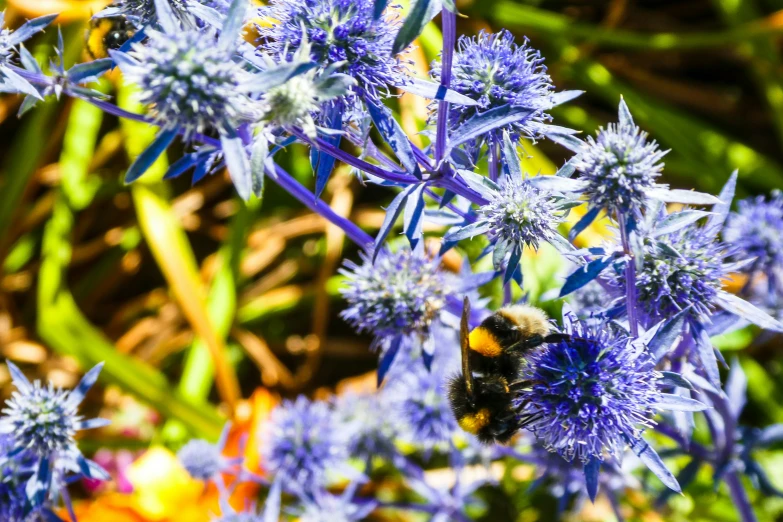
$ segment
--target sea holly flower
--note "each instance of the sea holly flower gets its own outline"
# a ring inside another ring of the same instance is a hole
[[[400,84],[406,71],[404,64],[391,52],[398,26],[396,19],[393,14],[375,16],[376,2],[372,0],[273,0],[268,6],[260,9],[259,14],[269,20],[271,24],[258,27],[264,43],[260,50],[280,57],[282,61],[289,61],[303,45],[308,45],[311,59],[322,69],[334,69],[353,78],[356,84],[351,92],[376,104],[380,103],[381,94],[388,91],[389,86]]]
[[[294,491],[301,490],[308,491],[313,487],[325,485],[328,481],[328,475],[334,473],[345,475],[349,478],[358,474],[347,464],[348,456],[349,432],[340,428],[338,415],[328,403],[321,401],[310,401],[301,395],[294,402],[286,401],[272,412],[260,441],[265,470],[282,480],[282,486]]]
[[[499,186],[486,179],[481,182],[490,188],[482,193],[490,202],[479,208],[475,220],[470,224],[451,228],[444,236],[444,248],[448,248],[460,240],[486,234],[491,246],[485,252],[493,252],[493,262],[496,272],[505,268],[504,282],[508,282],[513,276],[521,285],[521,273],[519,266],[524,248],[531,248],[537,250],[542,242],[550,243],[560,251],[569,252],[573,249],[558,231],[558,227],[564,220],[570,209],[579,203],[560,194],[538,188],[521,175],[509,174],[501,178]],[[462,172],[463,177],[471,173]]]
[[[737,210],[729,216],[723,232],[723,238],[725,242],[734,246],[737,252],[736,257],[740,259],[752,259],[753,261],[741,270],[751,278],[747,285],[751,290],[764,285],[763,281],[756,286],[757,280],[766,279],[765,291],[761,301],[773,307],[777,307],[783,292],[783,195],[778,191],[773,191],[770,197],[759,196],[739,201]]]
[[[292,58],[292,62],[285,62],[282,66],[288,66],[307,68],[306,72],[294,76],[288,80],[267,90],[261,99],[260,120],[263,125],[273,128],[278,127],[286,128],[294,126],[301,127],[305,134],[314,141],[317,137],[316,123],[314,117],[325,102],[347,95],[356,82],[351,76],[334,72],[343,65],[339,62],[323,70],[307,67],[311,52],[311,45],[304,41]]]
[[[367,253],[361,253],[362,264],[347,260],[341,272],[347,278],[341,293],[348,303],[348,307],[340,315],[358,331],[371,333],[376,337],[373,345],[377,347],[393,338],[408,337],[428,338],[433,324],[446,304],[446,297],[456,288],[453,277],[440,268],[440,258],[428,256],[420,249],[401,248],[394,252],[382,250],[375,260]]]
[[[202,439],[193,439],[187,442],[177,453],[177,458],[188,473],[195,479],[205,481],[220,480],[221,473],[236,473],[242,458],[228,458],[223,456],[223,452],[230,429],[230,423],[225,426],[217,444],[212,444]]]
[[[6,403],[0,423],[0,435],[9,435],[11,448],[7,454],[8,458],[25,454],[34,460],[31,476],[26,485],[26,494],[30,506],[36,508],[43,505],[50,495],[56,496],[57,491],[62,485],[66,472],[75,471],[87,478],[106,480],[108,476],[102,468],[82,455],[76,444],[75,436],[78,431],[105,426],[110,422],[104,419],[85,419],[78,414],[78,407],[88,391],[96,381],[103,365],[99,364],[89,371],[74,390],[59,390],[50,385],[45,386],[39,381],[30,382],[14,364],[7,362],[8,368],[17,389]]]
[[[455,132],[477,116],[503,111],[506,116],[512,113],[520,114],[518,120],[493,130],[471,141],[469,145],[475,150],[484,143],[501,144],[503,130],[510,132],[515,142],[521,136],[537,138],[542,136],[540,124],[552,120],[547,112],[556,104],[553,85],[539,52],[529,47],[526,39],[521,45],[516,43],[512,34],[505,30],[495,34],[482,31],[477,37],[460,37],[458,47],[453,59],[451,89],[478,102],[477,105],[450,105],[448,117],[448,128]],[[432,77],[439,82],[442,73],[440,62],[432,65]]]
[[[231,0],[160,0],[171,12],[180,25],[188,29],[195,29],[205,24],[202,22],[216,23],[222,16],[226,15],[230,6]],[[160,17],[156,4],[156,0],[115,0],[113,3],[97,14],[95,18],[103,18],[123,16],[136,25],[138,29],[147,28],[153,28],[160,24]]]
[[[640,129],[635,123],[625,101],[621,99],[618,110],[618,122],[599,129],[596,137],[589,136],[585,143],[571,135],[550,135],[551,138],[574,151],[576,155],[561,171],[560,179],[554,180],[541,179],[541,183],[557,183],[558,190],[578,194],[588,199],[588,211],[570,232],[572,239],[591,224],[603,210],[625,224],[640,219],[644,207],[653,201],[699,205],[719,204],[719,200],[707,194],[677,189],[669,189],[668,185],[657,183],[664,166],[661,160],[668,151],[661,151],[656,141],[648,139],[648,134]],[[576,178],[569,177],[575,172],[579,173]]]
[[[138,85],[140,101],[149,107],[152,122],[161,126],[161,130],[153,142],[134,162],[126,173],[125,182],[129,183],[137,180],[167,148],[179,133],[187,140],[208,130],[218,132],[221,152],[238,192],[246,200],[261,184],[254,180],[247,149],[250,139],[249,132],[240,133],[241,126],[249,124],[258,116],[257,105],[247,94],[247,82],[254,76],[233,60],[245,16],[244,0],[234,0],[219,35],[213,30],[182,30],[174,12],[163,3],[156,4],[158,17],[163,32],[149,30],[147,42],[134,44],[128,53],[112,52],[112,57],[119,65],[127,80]],[[214,162],[214,153],[208,152],[195,156],[196,160]],[[196,163],[187,164],[179,173]]]
[[[341,424],[345,429],[350,431],[349,446],[349,454],[354,457],[365,458],[381,457],[390,460],[398,454],[394,443],[400,432],[400,426],[387,414],[393,402],[392,395],[382,390],[375,393],[346,393],[337,397],[335,401],[335,410]]]
[[[638,340],[607,325],[588,324],[579,320],[566,305],[563,316],[563,338],[530,355],[521,379],[531,382],[529,389],[521,391],[516,402],[522,413],[535,419],[528,426],[545,448],[558,454],[568,461],[578,460],[584,465],[589,495],[594,499],[597,488],[600,463],[608,458],[619,459],[628,445],[668,487],[680,491],[676,479],[667,469],[653,449],[642,438],[643,431],[655,424],[652,418],[656,411],[670,409],[698,412],[706,407],[700,402],[673,394],[663,393],[661,389],[672,384],[663,380],[663,375],[655,371],[655,361],[646,349],[653,332]]]

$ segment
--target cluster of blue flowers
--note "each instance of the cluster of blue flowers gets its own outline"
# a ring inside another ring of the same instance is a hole
[[[744,399],[744,374],[735,362],[724,385],[719,368],[725,362],[710,337],[750,324],[779,333],[783,297],[783,199],[779,194],[741,202],[736,213],[731,212],[736,173],[717,196],[675,189],[661,183],[664,153],[635,123],[627,105],[620,99],[618,119],[584,141],[572,130],[551,124],[550,109],[581,94],[575,91],[556,92],[539,52],[506,31],[457,39],[454,3],[419,0],[408,18],[382,0],[275,0],[258,9],[247,0],[117,0],[97,17],[124,16],[136,26],[136,36],[105,59],[44,73],[21,43],[51,24],[52,16],[33,20],[14,31],[0,32],[0,79],[3,91],[26,94],[25,111],[46,96],[64,94],[85,100],[117,116],[148,122],[161,128],[155,140],[129,167],[125,182],[135,181],[179,136],[189,148],[170,168],[167,179],[193,169],[195,181],[226,166],[241,198],[260,197],[267,178],[339,227],[364,250],[360,262],[346,261],[343,318],[360,332],[371,333],[379,350],[379,392],[318,402],[301,397],[276,409],[259,441],[268,473],[265,479],[244,474],[241,462],[224,459],[218,446],[197,440],[182,448],[179,459],[195,479],[220,482],[226,473],[264,484],[268,493],[262,512],[224,510],[222,521],[277,520],[282,511],[305,521],[360,520],[376,509],[409,509],[430,515],[433,520],[467,520],[466,510],[478,504],[476,490],[484,481],[464,482],[461,471],[471,465],[509,457],[533,463],[563,499],[585,494],[594,500],[600,486],[615,507],[625,485],[638,483],[622,469],[622,459],[636,457],[673,492],[685,487],[701,466],[712,465],[717,479],[726,481],[744,521],[755,520],[738,475],[744,472],[767,493],[774,492],[752,453],[783,438],[780,426],[754,432],[738,425]],[[522,282],[523,252],[550,244],[571,262],[559,297],[574,295],[557,327],[562,336],[530,355],[519,377],[533,383],[514,392],[514,408],[529,421],[513,447],[484,447],[458,427],[445,398],[445,381],[459,371],[458,317],[464,295],[473,299],[473,327],[489,313],[478,290],[497,277],[505,284],[508,303]],[[95,369],[75,391],[63,392],[30,383],[10,365],[18,389],[3,417],[0,455],[2,507],[19,520],[67,498],[63,484],[69,473],[102,476],[77,450],[73,433],[101,423],[78,418],[76,407],[97,375]],[[376,238],[316,202],[338,160],[352,167],[366,180],[395,193]],[[422,148],[411,141],[384,102],[397,88],[431,100],[432,145]],[[428,21],[441,13],[445,46],[429,80],[411,76],[404,52]],[[549,139],[574,154],[554,176],[531,176],[522,171],[519,146],[521,139]],[[138,88],[144,114],[125,112],[85,85],[116,65]],[[310,146],[315,190],[306,189],[277,164],[274,156],[296,141]],[[489,272],[447,271],[440,257],[469,240],[480,241],[492,261]],[[362,487],[392,466],[418,501],[386,503]],[[617,232],[602,245],[578,250],[573,240],[602,214],[608,216]],[[674,442],[666,454],[692,459],[676,478],[644,433],[653,430]],[[434,483],[426,468],[444,457],[457,476],[451,488]],[[423,223],[447,226],[437,256],[424,241]],[[695,414],[704,415],[714,437],[710,443],[691,441]],[[743,272],[748,280],[739,296],[724,290],[725,278]],[[584,205],[585,213],[565,237],[561,229],[570,210]],[[387,240],[400,216],[409,248]],[[343,139],[363,148],[359,156],[339,148]],[[261,16],[255,41],[244,33]],[[487,158],[487,173],[478,170],[482,158]]]

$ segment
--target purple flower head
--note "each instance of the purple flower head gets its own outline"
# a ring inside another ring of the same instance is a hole
[[[119,63],[127,80],[138,85],[140,102],[149,107],[153,121],[164,129],[183,129],[187,140],[194,134],[214,129],[222,132],[232,132],[240,123],[252,121],[256,114],[256,107],[239,87],[248,74],[239,64],[232,61],[230,53],[216,43],[215,34],[210,32],[186,31],[170,35],[148,30],[148,40],[143,44],[135,43],[126,58]]]
[[[654,369],[655,364],[643,345],[634,342],[625,334],[612,331],[607,325],[587,325],[568,313],[564,317],[564,333],[571,337],[548,345],[528,358],[528,364],[523,371],[523,379],[534,382],[530,389],[519,394],[518,403],[524,413],[539,416],[529,427],[547,450],[556,452],[569,461],[576,459],[584,463],[595,459],[604,460],[605,456],[619,457],[627,443],[638,440],[645,429],[653,424],[651,419],[657,404],[663,399],[657,383],[660,376]]]
[[[33,460],[28,451],[18,455],[10,455],[14,448],[14,442],[10,435],[0,435],[0,520],[11,522],[23,522],[26,516],[27,497],[25,493],[25,485],[33,471]]]
[[[389,15],[376,18],[374,14],[375,4],[374,0],[273,0],[268,7],[261,8],[260,14],[274,21],[271,26],[260,26],[259,31],[265,43],[264,51],[280,56],[283,61],[288,61],[305,41],[310,42],[310,58],[324,68],[337,65],[336,71],[350,76],[358,83],[355,92],[377,103],[382,91],[387,91],[389,86],[400,84],[405,73],[405,68],[398,58],[392,55],[392,46],[399,27],[395,18]]]
[[[380,392],[372,394],[361,394],[349,393],[338,396],[334,407],[341,423],[350,431],[349,452],[350,456],[363,458],[377,456],[390,458],[398,453],[393,443],[399,432],[399,428],[388,413],[391,402],[391,398],[388,393]]]
[[[178,459],[182,465],[192,477],[198,480],[210,480],[219,474],[225,467],[224,459],[218,447],[206,441],[198,439],[193,439],[183,446],[177,454]]]
[[[610,213],[624,214],[630,212],[638,215],[645,201],[650,197],[648,193],[651,189],[666,189],[666,185],[658,185],[656,181],[664,167],[661,160],[667,151],[661,151],[654,140],[648,140],[648,135],[634,124],[627,106],[621,100],[619,122],[600,129],[596,138],[589,136],[574,165],[579,174],[579,179],[587,184],[583,192],[587,197],[591,207],[603,209]]]
[[[431,326],[446,303],[446,298],[453,289],[451,277],[440,268],[440,260],[406,248],[402,248],[395,252],[382,251],[373,263],[371,255],[362,254],[362,265],[347,260],[341,273],[347,277],[346,285],[341,291],[349,306],[340,315],[360,332],[371,332],[379,341],[393,336],[417,334],[421,336],[428,336]]]
[[[776,297],[783,295],[783,195],[778,191],[774,191],[769,199],[762,196],[747,199],[739,202],[737,212],[731,214],[723,231],[723,241],[734,246],[738,253],[737,257],[741,259],[754,259],[754,261],[743,270],[750,275],[764,275],[767,280],[769,295]],[[770,301],[776,302],[777,298]]]
[[[338,416],[328,403],[320,401],[309,401],[305,396],[299,396],[294,402],[286,401],[272,412],[261,442],[264,457],[263,461],[268,472],[292,482],[301,489],[306,491],[313,486],[322,485],[327,482],[327,472],[350,472],[347,465],[350,431],[341,426]]]
[[[719,241],[707,229],[695,225],[684,227],[667,234],[660,234],[655,230],[656,223],[664,223],[665,215],[661,214],[649,229],[641,230],[639,240],[636,283],[638,306],[645,323],[648,327],[689,307],[689,319],[706,324],[707,318],[715,309],[724,279],[732,270],[732,265],[725,262],[735,249]],[[625,306],[626,279],[622,264],[617,264],[613,270],[606,271],[608,283],[622,293],[617,302]]]
[[[104,426],[109,423],[104,419],[94,419],[86,420],[78,414],[78,408],[85,395],[97,379],[103,365],[99,364],[89,371],[75,389],[66,391],[54,388],[51,384],[44,386],[37,380],[31,383],[16,366],[8,361],[7,365],[17,389],[6,403],[6,408],[2,410],[3,416],[0,420],[0,435],[10,435],[11,450],[6,454],[17,459],[22,453],[33,460],[30,477],[25,487],[28,502],[34,508],[39,507],[62,486],[65,474],[69,472],[81,473],[86,478],[105,480],[109,478],[107,473],[95,463],[86,459],[76,445],[75,436],[78,431]]]
[[[263,522],[264,520],[261,516],[251,513],[243,512],[238,513],[228,513],[218,518],[213,522]]]
[[[451,105],[449,115],[449,129],[456,129],[475,116],[490,110],[508,106],[533,111],[529,117],[505,127],[498,128],[473,144],[476,149],[485,141],[491,143],[502,143],[502,132],[507,129],[515,140],[520,136],[541,137],[536,125],[551,120],[547,112],[554,104],[552,100],[553,86],[539,52],[529,47],[526,40],[519,46],[510,32],[504,30],[498,33],[481,33],[473,38],[461,37],[453,60],[451,89],[479,102],[477,106]],[[441,66],[439,62],[432,65],[432,77],[439,82],[441,75]]]
[[[389,385],[388,393],[392,401],[391,409],[402,426],[400,438],[416,445],[428,451],[434,448],[442,448],[451,441],[453,436],[459,431],[447,398],[445,388],[446,370],[434,365],[430,372],[421,365],[415,365],[402,376],[391,381]]]

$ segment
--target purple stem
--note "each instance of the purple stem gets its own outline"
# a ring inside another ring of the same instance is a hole
[[[732,470],[727,473],[724,479],[726,483],[742,522],[757,522],[757,518],[754,512],[744,487],[736,470]]]
[[[440,83],[446,88],[450,87],[451,82],[454,48],[456,41],[456,15],[443,6],[442,13],[443,47],[442,53]],[[436,132],[435,155],[435,164],[439,166],[445,154],[447,142],[447,127],[449,103],[445,101],[440,101],[438,105],[438,111]]]
[[[268,176],[280,186],[309,208],[330,221],[344,231],[349,238],[361,247],[368,247],[374,244],[374,239],[350,220],[339,215],[322,201],[316,198],[314,194],[288,174],[285,170],[275,164],[275,171],[266,170]]]
[[[620,214],[618,217],[618,222],[620,229],[622,246],[625,254],[628,258],[625,269],[627,314],[631,333],[633,337],[638,337],[639,333],[638,329],[637,308],[636,272],[635,261],[628,236],[627,225],[625,216]]]

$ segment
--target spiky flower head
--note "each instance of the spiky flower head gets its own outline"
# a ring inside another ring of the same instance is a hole
[[[520,177],[504,176],[500,182],[500,189],[489,203],[479,209],[480,218],[477,222],[486,221],[494,241],[516,246],[538,249],[542,241],[547,242],[557,233],[557,227],[564,220],[565,210],[560,203],[564,200],[533,186]]]
[[[27,497],[25,493],[25,484],[32,474],[32,464],[29,452],[13,455],[14,445],[13,439],[8,435],[0,435],[0,520],[11,522],[23,522],[26,517],[25,510],[27,502]]]
[[[4,416],[0,421],[0,434],[12,434],[16,451],[27,451],[40,458],[51,458],[57,456],[64,456],[74,451],[78,453],[74,437],[77,431],[105,425],[107,421],[100,419],[86,420],[78,414],[78,408],[85,394],[96,380],[103,365],[97,366],[87,373],[77,388],[73,390],[56,389],[50,382],[46,387],[38,380],[31,384],[16,366],[9,362],[8,366],[17,389],[6,403],[6,408],[2,410]]]
[[[473,145],[478,146],[485,140],[490,143],[500,143],[503,131],[507,129],[516,140],[520,136],[539,137],[540,133],[535,125],[551,120],[546,111],[552,108],[553,86],[539,51],[530,48],[526,39],[521,45],[516,43],[512,34],[505,29],[497,33],[487,33],[483,31],[474,38],[460,37],[457,50],[453,59],[451,89],[477,101],[479,105],[471,106],[454,104],[450,106],[449,119],[449,128],[456,129],[478,114],[503,107],[519,108],[532,111],[528,117],[515,123],[496,129]],[[432,65],[432,77],[439,82],[442,73],[440,62]]]
[[[702,227],[689,226],[668,234],[658,234],[654,231],[641,231],[639,239],[636,286],[638,307],[647,326],[651,326],[664,318],[671,317],[682,310],[689,309],[690,319],[701,323],[716,308],[716,301],[725,279],[733,268],[726,261],[735,248],[719,241]],[[626,279],[622,265],[615,265],[613,270],[607,272],[608,283],[616,288],[622,303],[626,292]]]
[[[618,458],[626,445],[639,439],[643,431],[654,423],[651,418],[662,397],[657,384],[660,375],[654,370],[655,364],[643,344],[635,342],[626,334],[614,331],[607,325],[597,326],[581,322],[568,312],[564,316],[564,333],[570,336],[561,341],[548,344],[528,357],[528,364],[523,370],[523,379],[534,383],[530,389],[522,392],[517,400],[522,412],[538,416],[528,427],[548,450],[558,453],[568,461],[578,460],[584,463],[594,459],[603,460],[607,454]]]
[[[723,232],[723,240],[737,248],[737,257],[755,260],[744,269],[751,274],[762,274],[766,277],[770,295],[783,295],[783,195],[778,191],[774,191],[768,199],[763,196],[745,199],[739,202],[737,212],[730,214]]]
[[[185,469],[194,479],[207,481],[215,477],[227,466],[224,458],[221,454],[219,447],[206,441],[198,439],[193,439],[184,445],[177,454],[177,458]]]
[[[392,46],[399,27],[395,17],[389,14],[375,18],[374,13],[376,2],[372,0],[274,0],[265,8],[261,8],[260,14],[272,22],[270,26],[259,26],[259,31],[265,43],[264,51],[280,56],[283,61],[288,61],[303,44],[310,43],[310,57],[324,69],[335,65],[337,72],[347,74],[358,83],[355,92],[376,102],[382,92],[387,91],[389,86],[400,84],[406,68],[396,56],[392,56]]]
[[[395,252],[381,251],[374,262],[369,254],[362,254],[362,265],[347,260],[341,273],[347,277],[346,285],[341,291],[349,306],[341,313],[342,317],[360,332],[370,332],[380,339],[402,334],[428,334],[432,324],[445,304],[446,298],[453,288],[450,278],[440,267],[440,261],[416,250],[401,248]]]
[[[251,121],[256,113],[254,105],[240,87],[249,74],[237,63],[233,62],[229,52],[217,44],[214,32],[185,31],[175,34],[167,34],[149,30],[145,44],[134,44],[126,59],[121,60],[119,64],[128,81],[138,85],[140,102],[150,107],[150,114],[155,123],[165,129],[183,129],[187,140],[195,133],[201,133],[209,129],[221,131],[234,130],[240,123]]]
[[[263,518],[260,516],[255,514],[244,512],[238,513],[229,513],[224,515],[219,518],[215,519],[214,522],[263,522]]]
[[[277,127],[300,126],[313,140],[317,136],[315,118],[314,118],[323,103],[347,95],[356,82],[350,76],[334,72],[334,67],[327,70],[312,69],[291,78],[283,84],[273,87],[264,93],[260,103],[260,121],[266,126]],[[294,64],[309,62],[311,45],[305,41],[292,58]]]
[[[329,404],[322,401],[310,401],[301,395],[294,402],[286,401],[272,412],[261,441],[264,465],[267,471],[290,481],[306,491],[311,487],[325,484],[327,480],[327,472],[341,471],[349,473],[346,463],[348,456],[348,431],[341,429],[339,418]]]
[[[435,366],[429,371],[421,364],[411,367],[405,374],[390,382],[388,393],[392,403],[391,410],[401,426],[400,438],[426,450],[442,447],[450,441],[458,429],[454,416],[450,408],[445,389],[445,370]]]
[[[610,213],[624,214],[630,212],[638,214],[646,199],[650,197],[648,193],[653,188],[668,188],[655,182],[663,170],[662,158],[669,151],[660,151],[656,140],[648,140],[648,134],[636,126],[624,101],[620,101],[619,122],[600,128],[596,138],[589,136],[574,165],[579,173],[579,179],[587,184],[583,192],[587,196],[592,207],[603,209]]]
[[[349,455],[363,457],[372,456],[389,457],[398,454],[393,443],[399,431],[399,426],[387,414],[392,399],[388,393],[379,392],[370,394],[347,393],[341,395],[336,399],[335,410],[340,422],[351,434],[349,441]]]

